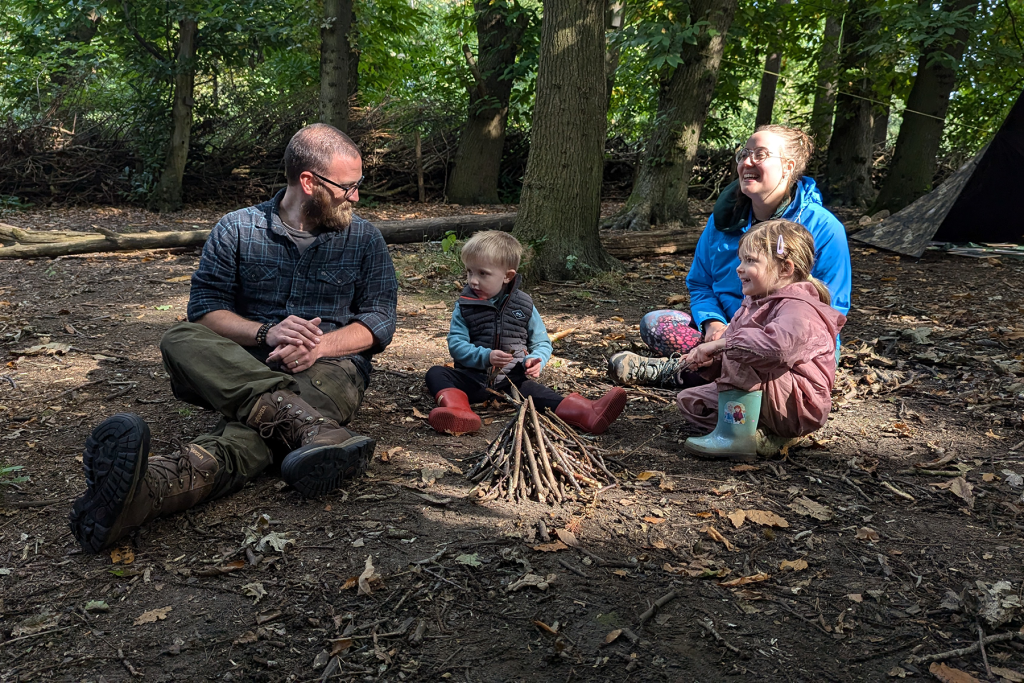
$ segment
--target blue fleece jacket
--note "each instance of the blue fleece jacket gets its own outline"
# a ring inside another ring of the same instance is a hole
[[[470,342],[469,330],[457,302],[452,315],[448,337],[448,347],[453,360],[464,367],[479,370],[486,370],[490,367],[489,357],[491,349],[475,345]],[[542,370],[551,357],[553,349],[544,324],[535,306],[528,327],[528,353],[527,358],[540,358]]]
[[[740,306],[744,297],[740,281],[735,271],[739,264],[738,245],[742,236],[751,226],[752,212],[745,228],[736,233],[725,233],[714,228],[714,216],[710,217],[697,245],[693,262],[686,279],[693,319],[700,328],[707,320],[717,320],[727,324]],[[781,218],[801,224],[813,235],[815,246],[815,263],[812,274],[829,288],[833,308],[846,316],[850,308],[852,281],[852,266],[844,227],[835,216],[822,205],[822,197],[813,179],[804,176],[798,181],[793,200],[785,210]]]

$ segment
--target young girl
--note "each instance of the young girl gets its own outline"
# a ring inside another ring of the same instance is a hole
[[[745,298],[721,338],[696,346],[684,359],[688,368],[708,368],[703,374],[716,379],[710,384],[680,391],[676,401],[685,418],[696,425],[715,429],[709,436],[687,438],[684,450],[699,457],[740,461],[756,460],[759,445],[772,441],[772,435],[786,439],[806,435],[824,426],[831,408],[831,395],[836,367],[835,348],[837,336],[847,318],[830,306],[830,293],[824,284],[810,275],[815,255],[813,238],[804,226],[785,220],[771,220],[751,226],[739,243],[740,265],[736,268]],[[759,425],[767,434],[758,434]]]

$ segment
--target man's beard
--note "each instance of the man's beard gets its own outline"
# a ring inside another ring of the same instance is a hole
[[[335,232],[344,230],[350,226],[352,219],[352,202],[344,201],[332,207],[332,199],[329,193],[323,187],[317,186],[313,189],[312,195],[302,203],[303,224],[311,233]]]

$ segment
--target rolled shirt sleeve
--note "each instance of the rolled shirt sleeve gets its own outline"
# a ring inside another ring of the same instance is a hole
[[[396,317],[398,284],[393,263],[382,235],[375,230],[373,237],[367,246],[362,260],[361,277],[352,305],[353,318],[367,327],[373,335],[375,340],[374,353],[381,351],[392,341],[396,327]]]

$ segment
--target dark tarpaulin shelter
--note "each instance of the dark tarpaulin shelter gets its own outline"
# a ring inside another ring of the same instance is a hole
[[[990,144],[934,190],[876,225],[868,227],[852,235],[852,239],[885,249],[920,258],[930,241],[958,242],[1018,243],[1024,241],[1024,220],[1022,216],[1022,194],[1024,187],[1024,99],[1022,93]]]

